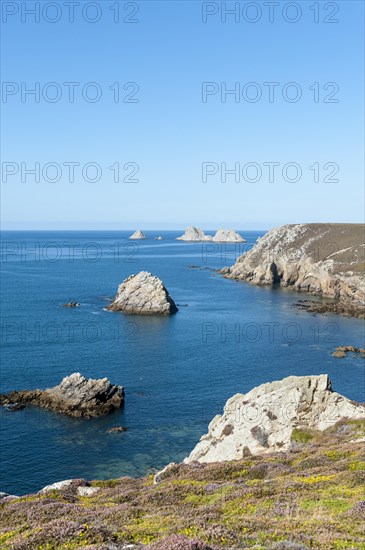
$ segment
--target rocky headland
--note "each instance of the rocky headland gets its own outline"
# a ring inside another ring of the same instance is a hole
[[[292,445],[293,432],[321,431],[327,429],[342,419],[365,419],[365,406],[348,399],[333,391],[328,375],[317,376],[291,376],[282,380],[264,384],[253,389],[246,394],[237,394],[228,400],[224,408],[223,415],[216,416],[209,425],[207,434],[203,436],[184,463],[190,463],[194,461],[207,462],[238,460],[248,454],[268,453],[274,451],[287,451]]]
[[[249,282],[258,285],[278,285],[298,291],[306,292],[329,299],[320,303],[303,304],[302,307],[311,311],[330,312],[364,317],[365,293],[364,281],[365,251],[364,236],[365,226],[361,224],[294,224],[273,229],[257,241],[252,249],[241,256],[232,267],[221,270],[225,277]]]
[[[136,230],[129,238],[131,240],[141,240],[146,239],[146,237],[144,233],[140,230]]]
[[[169,294],[162,281],[157,277],[148,272],[142,271],[140,273],[132,275],[123,281],[119,288],[113,302],[106,308],[112,311],[121,311],[128,314],[151,315],[167,315],[175,313],[179,310]]]
[[[95,417],[107,414],[122,407],[124,403],[124,389],[122,386],[112,385],[107,378],[99,379],[95,380],[86,378],[79,373],[75,373],[62,380],[60,384],[52,388],[44,390],[29,390],[13,391],[7,394],[0,394],[0,405],[4,406],[12,410],[16,410],[28,405],[36,406],[73,417],[81,417],[86,418]]]
[[[214,419],[209,429],[210,437],[204,450],[198,446],[186,463],[172,464],[165,468],[155,484],[152,475],[137,479],[125,477],[103,481],[79,479],[69,479],[48,485],[37,493],[19,497],[0,492],[0,546],[6,550],[26,550],[34,548],[77,548],[81,546],[97,550],[147,549],[152,550],[229,550],[255,548],[266,550],[297,550],[347,548],[359,549],[364,547],[364,449],[365,423],[361,406],[331,391],[330,383],[326,375],[303,377],[291,377],[255,388],[245,395],[234,396],[222,416]],[[279,410],[270,406],[270,399],[278,406]]]

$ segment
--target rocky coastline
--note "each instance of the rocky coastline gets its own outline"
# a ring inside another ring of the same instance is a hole
[[[209,425],[207,434],[203,436],[198,444],[184,462],[189,463],[196,461],[203,462],[216,462],[242,459],[245,455],[287,451],[292,445],[292,436],[294,431],[310,432],[311,430],[322,431],[332,426],[343,419],[364,419],[365,411],[364,405],[352,401],[333,391],[331,382],[327,374],[315,376],[291,376],[279,381],[264,384],[253,389],[245,394],[237,394],[227,401],[223,414],[215,417]]]
[[[322,302],[299,303],[299,307],[314,312],[327,312],[359,317],[364,317],[365,294],[364,281],[365,252],[364,235],[365,226],[360,224],[293,224],[273,229],[257,241],[253,248],[241,256],[234,265],[220,271],[225,277],[263,286],[272,286],[276,285],[325,298]]]
[[[110,480],[68,479],[47,485],[36,493],[20,496],[0,492],[0,541],[2,549],[25,550],[29,548],[75,548],[82,546],[95,550],[121,550],[145,548],[149,550],[232,550],[258,546],[264,550],[361,548],[365,542],[363,528],[365,505],[363,494],[365,423],[363,406],[333,392],[327,375],[292,377],[259,386],[246,394],[238,394],[228,401],[223,414],[212,420],[207,434],[183,463],[169,465],[156,475],[134,479],[126,477]],[[322,524],[331,525],[331,529],[320,530]],[[264,413],[259,422],[257,412]]]
[[[49,389],[43,390],[31,390],[13,391],[9,393],[0,395],[0,405],[4,406],[10,410],[16,411],[30,405],[39,407],[72,417],[90,418],[104,415],[122,407],[124,403],[124,390],[123,386],[112,385],[107,378],[95,380],[90,378],[86,378],[79,373],[75,373],[64,378],[59,385]]]

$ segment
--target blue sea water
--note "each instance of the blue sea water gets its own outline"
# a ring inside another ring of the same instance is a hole
[[[340,344],[363,345],[363,321],[356,319],[310,314],[294,307],[300,296],[290,291],[257,287],[225,279],[212,270],[233,263],[238,255],[251,247],[264,231],[243,232],[248,242],[244,245],[178,242],[174,239],[182,232],[146,231],[147,241],[130,242],[127,238],[131,231],[54,232],[2,232],[1,329],[2,358],[1,391],[52,387],[74,371],[89,377],[108,377],[112,383],[125,385],[125,409],[108,416],[89,420],[73,419],[35,408],[14,412],[0,408],[1,432],[0,490],[16,494],[26,494],[58,480],[78,477],[104,479],[126,475],[143,475],[172,461],[180,461],[191,451],[215,414],[220,413],[226,400],[235,393],[247,391],[259,384],[291,375],[330,374],[335,390],[353,399],[364,400],[364,360],[355,356],[340,360],[332,357],[332,350]],[[150,271],[162,279],[180,309],[176,315],[167,318],[129,316],[104,309],[125,277],[142,270]],[[106,434],[108,428],[120,425],[128,427],[127,433]],[[61,307],[68,301],[79,301],[80,307],[73,309]],[[153,240],[160,233],[164,241]]]

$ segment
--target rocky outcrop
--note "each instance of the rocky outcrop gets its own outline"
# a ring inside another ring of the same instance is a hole
[[[0,395],[0,404],[7,406],[14,404],[27,405],[34,405],[73,417],[82,417],[87,418],[101,416],[121,407],[124,402],[124,389],[122,386],[112,385],[107,378],[95,380],[86,378],[79,373],[76,373],[64,378],[60,384],[50,389],[42,390],[32,390],[14,391],[8,394]]]
[[[128,238],[131,240],[139,240],[146,239],[146,237],[142,231],[141,230],[137,230]]]
[[[128,428],[123,426],[119,426],[115,427],[112,427],[106,430],[106,433],[122,433],[128,430]]]
[[[343,312],[356,310],[360,316],[364,313],[365,296],[364,281],[365,250],[364,239],[365,226],[360,224],[298,224],[283,226],[270,231],[258,241],[252,249],[241,256],[232,267],[222,271],[226,277],[249,282],[258,285],[279,285],[299,291],[304,291],[330,298],[337,304],[343,304]],[[328,310],[341,313],[341,307],[332,308],[330,303]]]
[[[280,381],[260,385],[246,394],[237,394],[227,401],[223,414],[215,417],[210,423],[207,434],[203,436],[188,458],[183,462],[190,463],[194,461],[207,462],[238,460],[243,458],[248,453],[256,454],[288,450],[292,444],[293,430],[324,430],[342,419],[364,419],[365,409],[363,405],[349,400],[332,390],[330,380],[326,374],[316,376],[291,376]]]
[[[214,238],[213,237],[209,235],[205,235],[204,231],[194,226],[191,226],[187,227],[184,234],[176,239],[176,240],[187,241],[193,241],[197,242],[206,241],[210,241]]]
[[[359,353],[361,358],[365,358],[365,349],[363,348],[359,348],[352,346],[340,346],[336,348],[336,349],[332,354],[332,356],[339,358],[345,358],[348,352],[349,353]]]
[[[132,275],[123,281],[118,290],[114,300],[107,309],[114,311],[121,311],[129,314],[152,315],[167,315],[175,313],[179,310],[170,296],[162,281],[157,277],[148,272],[142,271],[136,275]]]
[[[246,242],[246,240],[237,232],[233,229],[229,230],[221,229],[219,229],[214,236],[212,240],[215,242],[223,242],[221,243],[228,242]]]

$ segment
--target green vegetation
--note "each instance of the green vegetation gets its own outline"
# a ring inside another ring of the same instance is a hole
[[[311,433],[307,431],[300,429],[294,428],[291,436],[291,440],[294,442],[301,443],[306,443],[313,439],[314,435]]]
[[[94,481],[90,484],[99,490],[90,497],[78,496],[77,485],[45,494],[27,496],[1,503],[0,530],[0,548],[16,550],[62,550],[121,548],[126,543],[140,543],[154,550],[189,550],[249,548],[278,548],[365,549],[365,539],[363,524],[365,510],[363,442],[353,441],[363,433],[365,421],[341,422],[324,432],[305,432],[299,429],[293,432],[294,447],[288,452],[247,457],[240,461],[202,465],[178,465],[166,474],[166,478],[154,486],[152,476],[139,479],[123,478],[106,481]]]

